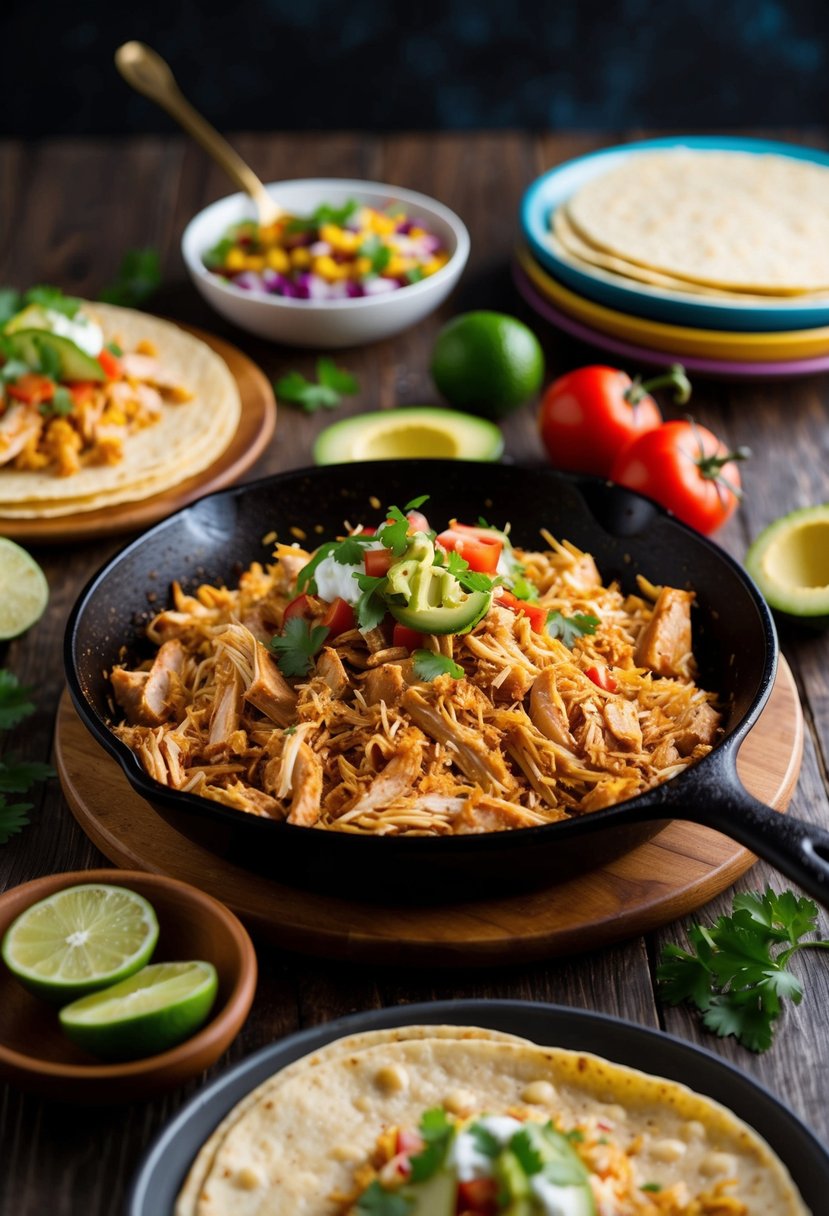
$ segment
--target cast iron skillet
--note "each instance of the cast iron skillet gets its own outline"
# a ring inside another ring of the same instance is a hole
[[[769,697],[775,673],[778,644],[769,611],[747,574],[721,550],[642,497],[598,479],[560,474],[547,469],[422,460],[357,464],[294,471],[206,497],[154,527],[127,546],[90,581],[69,618],[65,646],[67,678],[74,702],[86,726],[122,767],[133,788],[180,832],[234,861],[272,873],[293,884],[346,892],[353,897],[439,900],[548,883],[599,864],[655,835],[672,818],[688,819],[716,828],[763,857],[829,907],[829,832],[771,810],[748,794],[737,777],[736,753]],[[385,516],[369,502],[400,505],[425,492],[432,496],[425,508],[436,525],[453,517],[511,524],[515,544],[536,547],[542,526],[592,553],[605,580],[616,579],[633,591],[638,571],[655,583],[695,589],[694,642],[702,686],[717,691],[727,707],[726,737],[706,758],[668,782],[622,804],[572,820],[524,830],[445,838],[364,837],[309,829],[253,816],[156,784],[107,726],[113,714],[104,673],[128,654],[149,653],[142,632],[148,618],[165,605],[174,578],[187,590],[204,581],[232,584],[252,559],[267,560],[272,548],[262,538],[273,530],[285,541],[296,527],[308,536],[308,546],[338,534],[344,521],[377,525]]]

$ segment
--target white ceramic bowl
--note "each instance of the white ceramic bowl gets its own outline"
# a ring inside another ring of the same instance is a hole
[[[338,206],[353,198],[362,203],[382,207],[392,203],[403,203],[408,214],[439,238],[450,254],[448,263],[429,278],[387,294],[340,300],[297,300],[245,290],[225,282],[206,268],[202,257],[220,239],[230,224],[257,216],[251,199],[244,193],[233,194],[206,207],[190,221],[182,237],[182,254],[193,282],[206,301],[226,319],[260,337],[295,346],[339,348],[376,342],[418,323],[441,304],[455,286],[466,264],[470,246],[469,234],[463,222],[451,210],[427,196],[388,184],[346,179],[324,178],[271,183],[266,187],[273,200],[291,214],[308,215],[323,202]]]

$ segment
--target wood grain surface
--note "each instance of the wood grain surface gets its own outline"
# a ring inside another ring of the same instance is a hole
[[[594,870],[538,890],[436,907],[377,905],[299,890],[239,867],[191,841],[172,828],[130,786],[116,760],[102,756],[99,744],[84,727],[65,691],[59,706],[55,742],[56,763],[64,797],[85,833],[109,859],[122,868],[147,870],[191,882],[231,907],[261,941],[298,952],[365,963],[455,967],[459,960],[476,967],[542,959],[596,948],[656,928],[700,907],[739,878],[757,858],[723,834],[689,822],[676,821],[644,844]],[[783,659],[767,708],[739,751],[738,769],[746,788],[757,798],[778,809],[787,808],[799,773],[803,748],[803,718],[790,668]]]
[[[654,133],[636,130],[587,135],[453,134],[370,137],[345,134],[236,136],[233,142],[265,180],[316,175],[362,177],[399,183],[438,197],[462,215],[473,237],[470,264],[453,299],[419,327],[371,348],[337,353],[337,362],[358,376],[361,390],[332,417],[282,410],[276,438],[247,476],[257,476],[310,463],[311,441],[335,417],[372,408],[437,401],[427,370],[436,331],[452,314],[470,308],[494,308],[520,315],[534,326],[546,349],[549,379],[597,357],[595,352],[536,323],[511,286],[508,267],[519,200],[527,184],[545,168],[598,147]],[[683,940],[689,920],[570,958],[487,968],[419,969],[320,960],[261,946],[258,997],[243,1032],[206,1078],[281,1035],[355,1010],[448,997],[510,997],[555,1001],[604,1011],[672,1032],[710,1049],[766,1085],[829,1142],[829,966],[818,950],[797,956],[794,966],[805,987],[804,1001],[786,1010],[772,1050],[760,1057],[703,1032],[695,1014],[660,1003],[653,974],[663,943]],[[125,140],[71,140],[0,144],[0,282],[20,285],[49,281],[92,298],[111,279],[126,248],[158,247],[167,276],[153,311],[212,331],[238,345],[272,379],[290,370],[312,373],[315,354],[285,350],[236,331],[209,311],[187,282],[178,247],[183,226],[199,208],[230,190],[199,150],[178,137]],[[77,1112],[9,1089],[0,1094],[0,1211],[5,1216],[118,1216],[136,1161],[160,1128],[200,1086],[195,1081],[169,1097],[102,1112]],[[692,404],[695,415],[732,445],[751,445],[743,507],[717,538],[738,561],[760,529],[785,510],[829,500],[829,379],[818,376],[788,385],[698,382]],[[46,760],[52,750],[55,715],[62,687],[62,639],[66,616],[80,588],[120,543],[106,537],[79,545],[48,544],[37,549],[52,589],[49,611],[30,632],[0,650],[0,662],[36,688],[37,713],[4,743],[28,759]],[[827,754],[829,747],[829,636],[786,628],[780,636],[806,715],[803,764],[790,812],[828,827]],[[0,849],[0,884],[4,888],[42,874],[103,864],[102,856],[80,830],[53,780],[37,792],[31,826]],[[543,460],[531,405],[505,421],[508,460]],[[738,889],[790,885],[761,862],[736,883]],[[731,908],[727,891],[693,917],[706,921]],[[775,132],[775,136],[815,144],[819,134]]]

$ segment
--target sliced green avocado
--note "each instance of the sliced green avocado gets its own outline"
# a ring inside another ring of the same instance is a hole
[[[760,533],[748,551],[745,561],[746,568],[771,607],[794,618],[817,625],[829,625],[829,503],[794,511],[777,520]]]
[[[28,329],[5,334],[5,342],[10,354],[32,367],[39,367],[41,363],[41,352],[46,349],[51,350],[60,361],[60,381],[104,381],[106,376],[98,359],[88,354],[69,339],[42,329]]]
[[[470,592],[460,604],[451,606],[434,606],[418,608],[412,606],[389,603],[388,607],[391,614],[398,622],[418,632],[437,635],[467,633],[485,615],[490,606],[492,597],[490,592]]]
[[[400,408],[361,414],[333,424],[320,433],[314,445],[314,460],[317,466],[365,460],[388,460],[418,458],[456,459],[495,461],[502,455],[504,443],[500,429],[490,421],[464,413],[436,407],[423,406]]]
[[[423,1182],[403,1186],[396,1193],[412,1203],[406,1216],[454,1216],[456,1210],[457,1194],[457,1181],[452,1175],[442,1170]]]

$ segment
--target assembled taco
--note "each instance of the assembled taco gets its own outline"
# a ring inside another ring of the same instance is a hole
[[[723,1106],[676,1083],[609,1062],[590,1054],[486,1038],[402,1038],[397,1038],[319,1055],[298,1063],[275,1087],[261,1089],[225,1129],[191,1209],[195,1216],[491,1216],[809,1216],[784,1164],[755,1132]]]

